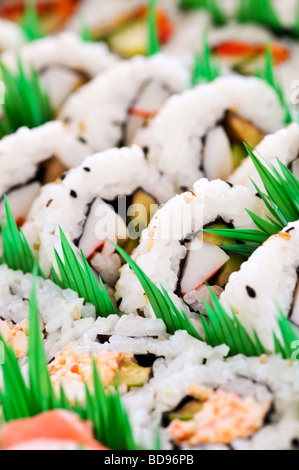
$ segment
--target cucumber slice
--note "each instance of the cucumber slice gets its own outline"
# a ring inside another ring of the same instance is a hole
[[[151,367],[145,368],[138,365],[132,362],[130,362],[125,364],[120,368],[119,373],[119,377],[120,383],[126,384],[129,390],[134,387],[141,387],[150,380],[151,373],[152,369]]]
[[[194,400],[192,400],[186,404],[180,409],[176,411],[172,412],[167,415],[167,420],[172,421],[178,419],[182,421],[189,421],[193,419],[196,413],[197,413],[201,410],[203,405],[200,401]]]
[[[145,55],[147,47],[147,28],[146,24],[144,20],[137,20],[126,25],[119,29],[114,33],[110,35],[107,39],[108,44],[112,50],[114,52],[125,58],[130,58],[136,55]]]

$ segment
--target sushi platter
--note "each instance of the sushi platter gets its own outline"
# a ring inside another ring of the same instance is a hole
[[[58,450],[105,451],[105,464],[137,464],[139,451],[151,453],[149,464],[193,464],[203,450],[299,450],[299,0],[0,0],[0,450]],[[123,462],[120,451],[133,455]]]

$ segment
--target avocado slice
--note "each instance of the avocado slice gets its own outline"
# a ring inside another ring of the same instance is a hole
[[[238,143],[234,143],[231,148],[232,149],[233,167],[234,170],[238,168],[241,164],[247,157],[247,152],[244,145],[242,143],[242,145]]]
[[[176,411],[170,412],[172,413],[167,414],[167,419],[170,421],[174,421],[172,420],[178,419],[182,421],[189,421],[193,419],[196,413],[197,413],[202,409],[203,403],[199,401],[195,400],[192,400],[183,406],[183,407]]]
[[[111,49],[116,53],[125,58],[130,58],[136,55],[143,55],[146,53],[147,43],[147,28],[146,24],[144,20],[135,20],[124,26],[120,28],[112,34],[107,38],[107,42]]]
[[[244,141],[255,147],[264,139],[265,135],[261,131],[248,121],[243,118],[233,111],[228,111],[226,114],[224,127],[230,138],[233,143],[243,143]]]
[[[210,233],[206,232],[203,232],[203,241],[221,247],[227,245],[237,244],[236,243],[235,241],[223,236]],[[228,226],[224,224],[215,224],[207,227],[207,230],[227,230]]]
[[[151,367],[146,368],[142,367],[137,364],[133,362],[128,362],[120,367],[118,375],[120,383],[126,384],[129,390],[134,387],[141,387],[150,380],[152,369]]]
[[[230,259],[223,267],[219,272],[217,277],[215,280],[214,284],[222,288],[224,288],[227,284],[232,273],[236,272],[240,270],[241,266],[245,260],[242,256],[235,254],[231,254]]]
[[[156,200],[148,194],[142,190],[137,190],[132,198],[132,205],[139,205],[146,209],[144,211],[140,212],[136,219],[135,217],[129,218],[130,221],[135,219],[136,225],[138,222],[141,230],[147,228],[151,218],[154,214],[152,206],[156,206],[156,209],[158,209]],[[152,209],[152,214],[151,212]]]

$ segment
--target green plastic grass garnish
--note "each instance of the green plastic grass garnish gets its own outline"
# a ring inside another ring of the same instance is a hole
[[[76,403],[74,407],[69,402],[62,387],[60,396],[56,396],[51,382],[41,334],[36,292],[36,273],[33,280],[29,306],[29,344],[28,359],[29,385],[26,384],[17,359],[12,347],[4,344],[6,361],[2,366],[4,386],[0,393],[0,399],[2,404],[4,418],[6,422],[19,419],[32,417],[40,413],[56,409],[63,409],[77,413],[82,420],[89,420],[93,425],[95,437],[104,445],[111,449],[120,450],[137,450],[138,446],[135,441],[127,412],[124,406],[118,389],[106,391],[103,386],[97,367],[93,365],[93,392],[86,387],[86,402],[82,404]]]
[[[253,182],[252,182],[258,193],[270,212],[272,216],[265,220],[250,211],[246,210],[258,228],[258,230],[238,230],[234,229],[220,230],[206,230],[207,232],[233,239],[246,244],[244,245],[235,245],[222,247],[228,251],[232,251],[236,252],[246,254],[246,249],[249,255],[259,247],[271,236],[276,234],[284,229],[290,223],[299,220],[299,182],[287,167],[282,162],[278,160],[279,171],[271,164],[256,156],[250,148],[246,145],[247,150],[263,183],[266,192],[265,193]]]
[[[28,41],[33,41],[45,37],[45,35],[41,22],[40,18],[38,14],[35,0],[26,0],[26,4],[25,13],[21,25]]]
[[[80,297],[84,298],[86,302],[88,302],[94,305],[98,316],[107,317],[116,313],[115,309],[110,299],[102,280],[100,278],[100,285],[98,285],[94,274],[81,250],[82,262],[82,266],[81,264],[61,228],[60,227],[61,242],[64,260],[62,260],[55,249],[55,255],[61,278],[61,282],[53,267],[52,272],[54,281],[64,289],[71,289],[78,293]]]
[[[156,317],[163,320],[169,334],[173,334],[179,330],[185,330],[192,336],[200,340],[200,336],[183,310],[179,311],[168,294],[165,289],[161,286],[161,290],[151,281],[141,269],[123,249],[115,245],[116,250],[117,250],[125,260],[136,275],[144,290]]]
[[[203,43],[203,51],[201,56],[197,54],[194,56],[194,60],[191,83],[193,87],[199,84],[204,83],[208,83],[213,81],[217,78],[221,76],[221,70],[220,65],[217,60],[213,55],[210,46],[209,46],[207,34],[204,34]]]
[[[33,268],[37,261],[34,256],[22,231],[18,227],[15,221],[7,200],[6,196],[4,196],[5,209],[6,213],[6,225],[2,219],[1,225],[3,244],[3,258],[1,261],[5,263],[11,270],[20,270],[26,273],[32,273]],[[38,276],[45,277],[40,267],[38,267]]]
[[[26,72],[19,58],[18,63],[17,71],[14,75],[2,62],[0,66],[5,89],[5,102],[3,106],[3,117],[0,121],[0,138],[4,136],[15,132],[20,128],[25,126],[31,129],[39,126],[54,119],[54,113],[51,107],[50,99],[46,92],[42,90],[38,73],[32,67],[30,72]]]
[[[270,354],[263,345],[256,332],[252,330],[252,338],[240,322],[233,311],[231,317],[221,304],[217,297],[210,288],[210,294],[212,301],[212,307],[205,302],[208,318],[208,320],[201,314],[206,341],[210,346],[214,347],[225,344],[230,347],[229,356],[234,356],[239,354],[243,354],[247,357],[257,357],[263,354]],[[279,309],[279,314],[278,325],[282,339],[281,343],[276,334],[273,334],[275,349],[276,354],[280,354],[285,359],[290,359],[294,351],[291,346],[294,342],[299,340],[299,336],[281,310]]]

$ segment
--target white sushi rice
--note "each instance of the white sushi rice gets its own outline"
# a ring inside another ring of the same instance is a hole
[[[79,298],[77,294],[70,290],[63,290],[57,286],[51,281],[38,278],[37,291],[38,305],[42,324],[46,335],[45,343],[45,348],[48,359],[51,360],[58,351],[69,342],[77,339],[82,335],[84,331],[90,329],[94,323],[96,315],[93,305],[84,305],[84,300]],[[13,322],[17,324],[22,322],[28,319],[29,298],[32,286],[32,274],[24,274],[20,271],[12,271],[3,264],[0,268],[0,301],[1,319]]]
[[[61,119],[67,121],[74,132],[83,136],[94,152],[105,150],[122,144],[129,145],[129,141],[125,142],[124,129],[127,125],[130,110],[144,88],[151,84],[157,85],[158,91],[167,97],[174,93],[181,92],[189,87],[190,75],[183,65],[175,59],[160,54],[150,58],[138,57],[121,63],[106,73],[96,78],[70,97],[63,108],[61,114]],[[155,96],[151,97],[145,111],[156,112],[155,101]],[[85,130],[82,135],[82,124]],[[158,107],[163,104],[159,102]],[[154,108],[146,109],[153,106]]]
[[[229,312],[231,307],[238,314],[238,318],[250,334],[255,330],[262,342],[270,351],[274,351],[273,336],[274,331],[281,340],[281,335],[278,325],[279,307],[287,317],[292,307],[298,278],[297,271],[299,264],[299,223],[297,222],[289,225],[282,235],[280,234],[272,237],[252,254],[247,262],[243,264],[240,271],[231,275],[229,282],[220,298],[221,302]],[[248,288],[253,289],[254,294],[249,295]]]
[[[148,3],[144,0],[111,0],[108,2],[105,0],[85,0],[81,5],[77,13],[69,23],[68,28],[77,32],[80,32],[82,25],[82,18],[85,24],[94,32],[105,30],[109,25],[117,24],[117,20],[135,11],[138,7],[142,6],[146,7]],[[172,20],[176,20],[178,16],[180,17],[176,3],[172,0],[157,0],[157,6],[163,8],[171,18]]]
[[[274,134],[266,136],[264,140],[257,146],[254,152],[256,156],[263,159],[278,168],[277,158],[286,166],[289,167],[293,163],[298,161],[299,149],[299,124],[293,123],[288,127],[279,131]],[[251,179],[257,184],[259,188],[263,188],[263,184],[253,163],[249,156],[231,176],[229,180],[232,184],[240,184],[246,186],[256,193],[256,190],[252,184]],[[295,176],[299,177],[299,171],[296,171]],[[291,166],[291,170],[296,169]]]
[[[0,51],[2,52],[6,50],[11,50],[16,49],[22,45],[25,41],[25,37],[21,27],[14,23],[0,18]]]
[[[122,396],[128,411],[136,440],[147,447],[153,442],[155,429],[161,425],[163,414],[172,411],[188,394],[188,388],[191,383],[213,388],[220,388],[235,392],[246,398],[252,398],[261,403],[272,402],[273,408],[269,422],[248,440],[235,440],[229,446],[203,445],[201,450],[211,450],[216,448],[241,450],[278,449],[285,450],[292,449],[294,439],[298,439],[299,428],[298,417],[299,383],[298,366],[282,359],[278,356],[270,356],[266,358],[246,358],[240,355],[227,360],[228,348],[224,346],[213,348],[189,336],[186,332],[180,331],[170,338],[164,333],[159,320],[140,319],[134,324],[132,316],[124,316],[110,329],[108,341],[101,345],[96,338],[100,318],[94,323],[95,328],[84,333],[80,339],[69,345],[70,350],[80,353],[96,354],[103,351],[130,353],[141,355],[154,354],[157,358],[153,366],[153,376],[149,383]],[[84,400],[84,387],[80,381],[68,381],[67,376],[63,381],[64,389],[71,400],[77,399]],[[162,434],[163,449],[172,449],[171,436],[167,429]],[[127,330],[123,336],[120,324]],[[150,335],[158,335],[158,339],[151,338]],[[129,330],[131,338],[127,338]]]
[[[13,52],[6,52],[2,57],[4,64],[14,71],[17,69],[17,62],[19,57],[25,68],[29,70],[32,66],[37,70],[41,77],[41,83],[48,92],[54,109],[58,110],[70,93],[76,90],[82,84],[107,70],[116,64],[118,60],[114,55],[109,52],[108,48],[105,44],[88,42],[84,41],[74,33],[70,32],[64,32],[59,34],[31,42],[22,46],[17,54]]]
[[[154,378],[142,389],[134,391],[123,397],[129,409],[132,421],[135,428],[135,434],[141,441],[150,442],[150,431],[152,422],[160,424],[161,416],[164,412],[173,410],[188,394],[188,385],[192,383],[207,386],[211,388],[222,388],[237,392],[242,396],[255,398],[262,401],[272,399],[275,410],[271,417],[271,422],[264,427],[248,440],[237,440],[231,443],[231,448],[238,450],[275,450],[279,449],[284,450],[292,449],[292,439],[298,439],[299,428],[298,419],[299,383],[298,365],[293,365],[277,356],[268,357],[266,364],[258,358],[246,358],[240,355],[228,360],[223,360],[220,354],[226,351],[211,350],[199,342],[188,342],[180,331],[168,343],[169,350],[178,352],[177,356],[170,359],[166,356],[165,360],[161,359],[154,363]],[[164,446],[169,448],[171,436],[165,430],[164,439]],[[211,450],[220,446],[206,445],[202,449]],[[152,413],[151,420],[145,417]],[[205,358],[206,364],[202,365]]]
[[[206,85],[201,85],[187,92],[171,97],[156,116],[150,122],[146,128],[141,129],[134,140],[139,146],[149,148],[148,157],[151,162],[172,181],[176,188],[189,187],[198,179],[205,176],[201,168],[203,161],[204,139],[212,129],[218,126],[228,110],[234,110],[241,116],[252,123],[265,134],[275,132],[284,125],[284,115],[278,97],[272,88],[262,81],[255,78],[245,78],[237,76],[216,79],[213,83]],[[214,153],[226,146],[214,139]],[[220,150],[219,161],[225,156]],[[207,155],[208,160],[212,155]]]
[[[266,29],[261,26],[249,24],[250,25],[233,23],[221,28],[211,29],[208,37],[210,46],[213,48],[224,42],[229,41],[251,45],[258,45],[277,44],[285,49],[289,53],[289,57],[285,61],[280,64],[275,66],[275,71],[279,81],[282,85],[286,101],[291,105],[297,104],[294,102],[296,91],[298,88],[298,79],[299,69],[298,65],[299,49],[297,42],[287,39],[277,38]],[[222,73],[225,74],[231,73],[232,69],[231,58],[219,57],[222,67]],[[262,66],[264,60],[261,56],[253,67],[252,73],[254,73],[254,67],[257,69]],[[244,56],[244,64],[246,67],[246,61]]]
[[[113,149],[87,158],[80,166],[69,172],[61,183],[46,185],[32,207],[28,217],[28,221],[24,227],[24,232],[31,247],[40,245],[38,252],[39,261],[42,268],[47,275],[50,273],[51,263],[56,264],[53,247],[61,254],[59,226],[62,228],[68,239],[72,242],[79,239],[84,231],[84,226],[86,222],[90,204],[97,198],[107,201],[113,201],[119,196],[130,196],[137,190],[141,188],[156,199],[158,203],[164,203],[174,194],[172,189],[148,163],[142,151],[136,146],[131,148]],[[118,255],[113,256],[114,250],[110,244],[106,244],[104,258],[107,254],[107,264],[103,274],[105,281],[109,283],[110,275],[114,278],[120,266]],[[116,239],[113,231],[111,240]],[[94,238],[96,234],[91,234]]]
[[[147,230],[143,232],[142,238],[139,246],[132,255],[140,267],[158,286],[162,284],[169,293],[176,304],[190,314],[190,310],[180,297],[175,294],[180,274],[181,262],[186,258],[187,250],[182,242],[190,233],[195,233],[206,225],[215,222],[219,217],[228,223],[232,222],[236,228],[251,228],[255,227],[244,207],[263,217],[264,211],[264,205],[260,199],[251,194],[249,190],[240,186],[232,188],[226,183],[219,180],[211,182],[203,178],[194,185],[194,191],[177,196],[168,202],[153,218]],[[148,316],[152,315],[151,308],[147,304],[143,290],[137,278],[126,264],[122,269],[121,276],[117,286],[116,295],[117,300],[122,299],[120,310],[127,313],[142,311]],[[192,314],[193,319],[199,314]]]
[[[34,200],[40,194],[41,184],[39,181],[35,181],[39,170],[39,166],[54,157],[59,161],[63,168],[68,169],[81,163],[90,152],[87,145],[81,142],[68,130],[67,126],[59,121],[54,121],[33,129],[21,128],[14,134],[7,136],[0,141],[0,216],[3,218],[5,214],[3,195],[7,195],[12,212],[17,220],[20,216],[24,221]]]
[[[24,184],[35,177],[38,165],[55,155],[67,169],[78,165],[89,155],[90,151],[86,145],[81,142],[59,121],[54,121],[31,130],[25,127],[20,129],[14,134],[9,135],[0,141],[0,195],[6,193],[13,187]]]

